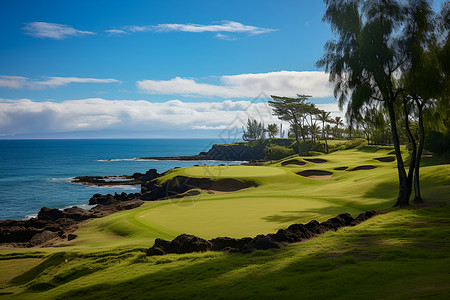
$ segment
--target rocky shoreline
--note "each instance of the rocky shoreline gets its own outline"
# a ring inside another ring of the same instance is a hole
[[[141,191],[137,193],[124,193],[111,195],[93,194],[88,203],[96,206],[88,210],[83,209],[75,206],[61,210],[44,207],[40,210],[36,218],[25,220],[12,220],[0,221],[0,246],[17,247],[52,246],[56,242],[75,240],[77,236],[73,233],[81,223],[89,219],[103,217],[118,211],[132,209],[140,206],[147,201],[167,200],[168,199],[199,195],[203,189],[209,192],[215,191],[228,192],[257,186],[254,182],[231,179],[224,179],[214,180],[207,178],[193,178],[181,176],[177,176],[160,184],[157,179],[162,175],[157,173],[156,169],[151,169],[144,174],[138,173],[128,176],[90,176],[76,177],[73,182],[78,183],[100,185],[118,185],[117,177],[126,178],[121,184],[128,184],[132,182],[141,186]],[[108,178],[115,178],[109,182]]]

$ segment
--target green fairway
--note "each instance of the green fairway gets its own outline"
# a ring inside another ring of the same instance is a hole
[[[348,212],[355,216],[359,213],[371,209],[388,209],[394,202],[397,191],[397,179],[396,162],[380,162],[374,158],[390,156],[391,148],[366,146],[359,149],[341,151],[319,157],[327,162],[316,163],[308,161],[315,158],[304,158],[294,157],[265,166],[228,166],[214,167],[206,166],[175,169],[159,180],[163,181],[178,176],[205,178],[231,178],[254,181],[259,186],[228,193],[210,194],[205,192],[200,195],[161,201],[147,202],[139,208],[114,214],[107,217],[90,221],[81,226],[77,232],[78,238],[65,244],[69,249],[76,250],[106,248],[113,246],[128,247],[135,247],[152,244],[155,238],[171,239],[182,233],[194,234],[204,238],[213,238],[219,236],[242,237],[274,232],[293,223],[306,223],[313,219],[323,221],[340,213]],[[422,183],[423,193],[426,198],[437,199],[438,195],[450,194],[449,184],[450,178],[448,165],[422,167]],[[332,172],[332,178],[323,180],[312,179],[295,174],[304,170],[319,170]],[[376,167],[369,170],[348,171],[335,169],[343,166],[351,169],[369,165]],[[293,159],[304,161],[305,165],[288,165],[282,166],[282,162]]]
[[[231,192],[212,194],[204,192],[196,196],[160,201],[147,202],[140,207],[83,223],[76,232],[78,238],[50,248],[12,249],[0,249],[0,297],[35,299],[72,297],[92,299],[101,297],[124,298],[175,298],[179,295],[212,298],[220,294],[227,298],[259,298],[269,295],[292,298],[300,295],[304,298],[409,298],[419,296],[439,295],[439,299],[449,295],[450,243],[450,198],[450,165],[438,165],[434,159],[425,158],[421,172],[423,196],[427,203],[442,206],[412,210],[391,209],[397,194],[397,179],[396,161],[382,162],[379,158],[392,157],[392,148],[363,146],[357,149],[340,151],[316,157],[292,157],[264,166],[229,166],[215,167],[203,166],[171,170],[158,180],[164,181],[179,176],[216,179],[227,178],[255,182],[258,186]],[[250,255],[214,253],[214,252],[146,258],[144,252],[158,238],[171,239],[182,233],[193,234],[205,238],[221,236],[241,237],[274,232],[293,223],[305,223],[313,219],[323,221],[340,213],[349,212],[354,216],[369,209],[391,212],[352,228],[344,228],[317,238],[279,250],[258,251]],[[321,179],[299,176],[297,172],[331,171],[331,177]]]

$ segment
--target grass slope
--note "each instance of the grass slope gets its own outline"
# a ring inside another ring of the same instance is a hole
[[[425,159],[425,166],[421,170],[423,195],[427,202],[439,203],[439,207],[428,207],[400,210],[391,208],[397,192],[396,162],[384,163],[373,159],[390,155],[391,148],[365,147],[320,156],[328,161],[322,164],[307,162],[304,166],[294,165],[281,166],[282,161],[263,167],[234,166],[230,167],[203,167],[183,168],[168,172],[163,181],[178,176],[221,178],[232,178],[255,181],[260,186],[230,193],[216,194],[203,193],[197,197],[145,203],[142,207],[87,222],[77,230],[78,238],[58,248],[0,250],[0,297],[15,299],[108,298],[132,298],[136,299],[201,297],[230,299],[243,298],[304,298],[309,299],[338,298],[342,299],[377,298],[405,299],[425,297],[450,298],[450,178],[450,165],[433,165],[433,161]],[[368,209],[391,211],[352,228],[345,228],[280,250],[258,251],[250,255],[216,253],[212,252],[158,257],[146,257],[144,252],[157,237],[169,239],[181,233],[191,233],[206,238],[221,236],[240,237],[272,232],[296,222],[307,222],[312,219],[323,220],[343,212],[357,213]],[[325,180],[310,179],[295,174],[304,170],[321,170],[333,172],[332,178]],[[375,170],[339,171],[333,169],[344,166],[354,168],[363,165],[374,165]]]

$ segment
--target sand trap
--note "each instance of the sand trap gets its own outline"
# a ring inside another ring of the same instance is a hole
[[[332,176],[332,172],[320,170],[306,170],[301,172],[295,173],[301,176],[313,179],[330,179]]]
[[[348,170],[346,171],[352,171],[365,170],[369,170],[377,168],[375,167],[377,166],[369,165],[361,165],[363,166],[359,166]]]
[[[379,161],[382,162],[391,162],[395,161],[395,157],[393,156],[388,156],[386,157],[374,158],[374,159]]]
[[[349,167],[345,166],[342,166],[344,167],[339,167],[333,169],[335,170],[345,170]]]
[[[328,161],[324,159],[315,158],[317,159],[303,159],[306,161],[313,163],[325,163]]]
[[[282,166],[291,165],[303,165],[307,164],[305,162],[293,159],[291,160],[285,161],[281,163]]]

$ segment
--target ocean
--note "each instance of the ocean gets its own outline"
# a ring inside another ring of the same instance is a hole
[[[144,173],[153,167],[160,173],[172,168],[206,164],[210,165],[233,164],[237,162],[223,161],[156,161],[134,160],[138,157],[195,155],[202,151],[207,151],[214,144],[222,143],[221,139],[88,139],[80,140],[0,140],[0,220],[13,219],[24,219],[36,216],[41,207],[62,208],[73,206],[89,208],[88,203],[92,195],[96,193],[104,194],[118,192],[140,192],[140,186],[123,186],[97,187],[70,183],[70,177],[83,176],[131,175],[136,172]]]

